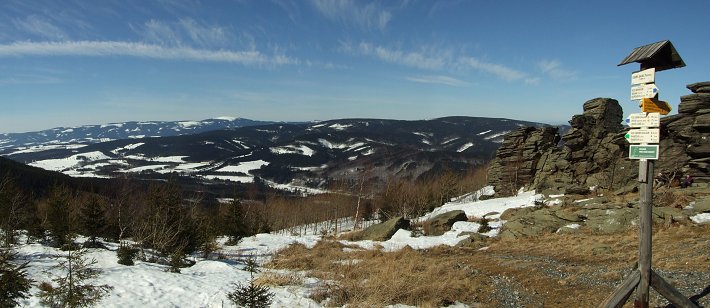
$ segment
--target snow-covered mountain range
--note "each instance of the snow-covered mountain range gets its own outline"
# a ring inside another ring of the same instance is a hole
[[[216,119],[194,122],[167,122],[162,126],[143,126],[136,122],[57,130],[36,133],[30,141],[21,145],[14,141],[1,141],[0,155],[31,165],[77,177],[118,177],[128,174],[143,178],[173,178],[181,176],[197,177],[207,181],[251,182],[257,176],[272,183],[314,187],[322,186],[327,178],[353,179],[366,172],[372,177],[386,178],[391,175],[414,178],[430,172],[438,172],[445,169],[465,170],[489,160],[493,155],[505,133],[522,126],[539,126],[543,124],[505,119],[468,117],[447,117],[431,120],[408,121],[373,119],[347,119],[308,123],[276,123],[257,125],[257,121]],[[151,137],[166,131],[184,133],[179,136]],[[49,141],[42,142],[35,136],[41,136]],[[219,129],[200,133],[210,127]],[[185,134],[190,128],[194,134]]]
[[[67,145],[83,145],[114,140],[127,139],[136,139],[148,137],[161,137],[194,134],[209,131],[275,123],[266,121],[258,121],[235,117],[219,117],[198,121],[151,121],[139,122],[135,121],[97,125],[87,125],[75,127],[62,127],[33,132],[0,134],[0,151],[12,148],[22,148],[30,151],[53,148],[61,148]]]

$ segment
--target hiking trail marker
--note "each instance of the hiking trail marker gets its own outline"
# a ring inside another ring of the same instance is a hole
[[[626,123],[632,128],[651,127],[660,127],[660,113],[634,113],[629,115],[630,116],[626,119]]]
[[[699,307],[679,292],[661,276],[654,271],[651,266],[652,254],[652,208],[654,169],[654,161],[659,158],[659,145],[650,143],[659,143],[659,137],[660,115],[670,113],[670,107],[666,102],[658,101],[658,89],[655,85],[655,72],[675,68],[684,67],[685,64],[671,42],[666,40],[635,48],[627,57],[623,59],[619,66],[634,62],[640,63],[640,71],[632,74],[631,79],[631,100],[640,100],[643,114],[632,114],[627,121],[634,129],[630,129],[626,137],[629,143],[640,143],[630,145],[629,159],[639,159],[639,241],[638,268],[625,278],[621,285],[598,306],[601,308],[622,307],[636,289],[635,308],[648,308],[650,286],[677,307],[687,307],[694,308]]]

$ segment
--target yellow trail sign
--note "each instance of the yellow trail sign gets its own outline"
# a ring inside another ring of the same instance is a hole
[[[668,103],[664,101],[660,101],[656,99],[648,98],[643,98],[641,104],[642,112],[655,113],[659,113],[662,115],[666,115],[670,112],[672,108]]]

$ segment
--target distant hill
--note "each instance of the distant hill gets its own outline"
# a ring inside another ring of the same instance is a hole
[[[124,139],[135,139],[149,137],[162,137],[201,133],[209,131],[242,127],[247,126],[270,124],[275,122],[261,121],[232,117],[221,117],[197,121],[162,121],[128,122],[97,125],[89,125],[74,127],[63,127],[34,132],[0,134],[0,151],[13,148],[25,149],[31,151],[37,146],[43,149],[58,148],[64,148],[68,145],[82,145]]]
[[[120,177],[126,175],[149,179],[166,179],[180,177],[199,178],[206,182],[229,181],[246,183],[254,181],[255,176],[274,185],[287,184],[296,186],[323,187],[330,179],[355,179],[362,173],[384,180],[390,177],[415,178],[448,170],[464,171],[491,160],[505,133],[523,126],[540,126],[544,124],[505,119],[472,117],[446,117],[432,120],[409,121],[377,119],[346,119],[309,123],[281,123],[233,128],[188,135],[153,138],[135,138],[87,144],[77,143],[66,143],[61,146],[39,144],[35,146],[0,150],[0,155],[35,166],[77,177]]]

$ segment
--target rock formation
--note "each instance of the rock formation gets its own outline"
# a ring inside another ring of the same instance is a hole
[[[495,191],[507,195],[514,194],[521,186],[525,186],[529,184],[535,176],[536,168],[541,157],[548,149],[555,146],[559,140],[559,136],[555,127],[543,127],[539,128],[529,127],[523,127],[506,135],[504,141],[497,151],[496,158],[492,163],[489,173],[489,185],[495,186]]]
[[[606,187],[626,187],[631,183],[638,168],[633,162],[623,159],[629,150],[623,137],[623,128],[621,124],[623,113],[618,101],[607,98],[596,98],[583,104],[583,114],[573,116],[569,122],[572,128],[560,137],[555,128],[523,128],[506,136],[503,144],[499,149],[493,162],[489,176],[489,184],[494,186],[498,195],[510,195],[521,187],[526,187],[544,191],[566,193],[583,194],[589,191],[589,187],[599,186]],[[557,146],[561,138],[563,146]]]
[[[628,144],[624,137],[627,130],[622,124],[623,110],[616,99],[596,98],[584,103],[582,114],[573,116],[569,122],[572,128],[560,137],[554,128],[522,128],[508,134],[493,160],[489,174],[489,184],[494,186],[497,195],[509,195],[524,187],[548,193],[584,194],[593,186],[621,193],[633,191],[637,187],[638,161],[628,159]],[[681,97],[678,114],[661,118],[660,158],[656,165],[656,172],[679,175],[691,174],[695,179],[695,183],[706,186],[710,181],[710,81],[688,85],[693,94]]]
[[[688,85],[687,88],[691,90],[693,94],[682,96],[679,103],[678,114],[661,118],[661,138],[658,170],[670,173],[674,172],[682,174],[689,174],[694,177],[696,183],[710,183],[710,82],[702,82]]]

